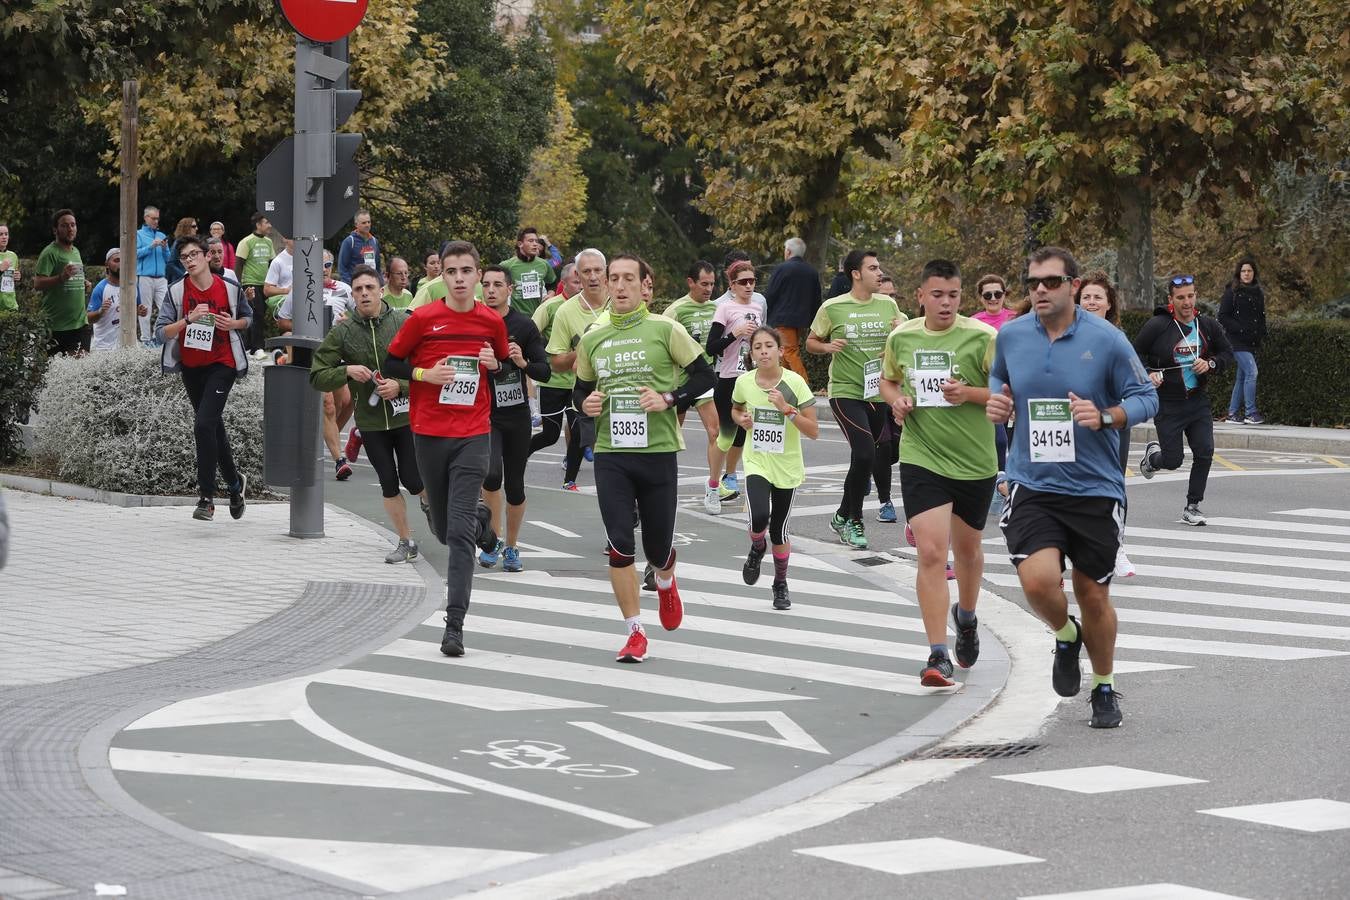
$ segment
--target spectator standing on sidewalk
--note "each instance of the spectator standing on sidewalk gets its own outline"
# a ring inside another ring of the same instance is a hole
[[[123,290],[120,284],[120,248],[110,248],[105,255],[105,278],[99,281],[92,290],[86,312],[92,327],[92,350],[97,351],[116,350],[120,345],[120,321]],[[137,288],[137,315],[148,315],[148,311]]]
[[[262,213],[255,213],[252,218],[254,231],[240,241],[237,248],[234,268],[252,310],[251,324],[247,337],[247,345],[255,359],[265,357],[264,338],[265,325],[264,314],[267,308],[267,296],[264,289],[270,264],[277,253],[270,236],[272,228],[270,221]]]
[[[169,282],[166,277],[167,266],[170,258],[170,242],[168,236],[158,229],[161,214],[157,207],[147,205],[143,211],[143,224],[136,232],[137,256],[136,273],[140,297],[146,308],[146,312],[138,318],[139,337],[142,342],[151,342],[153,338],[152,318],[167,292]]]
[[[784,260],[772,273],[765,294],[768,310],[768,324],[779,332],[783,340],[782,355],[784,364],[803,379],[808,378],[801,354],[805,335],[822,301],[822,292],[819,272],[804,258],[806,244],[800,237],[792,237],[784,242]]]
[[[179,220],[175,228],[173,243],[165,269],[167,280],[170,286],[185,277],[187,271],[181,261],[179,253],[180,243],[186,237],[196,237],[198,232],[198,224],[196,219],[192,217],[184,217]]]
[[[209,236],[220,241],[224,251],[223,264],[226,269],[232,270],[236,269],[236,249],[225,237],[225,225],[218,220],[209,225]]]
[[[43,292],[42,305],[51,334],[47,352],[49,356],[58,354],[77,355],[87,353],[90,347],[91,331],[86,315],[85,298],[92,285],[86,280],[81,256],[74,244],[78,229],[75,213],[69,209],[60,209],[53,216],[53,241],[39,255],[34,282],[35,289]]]
[[[0,223],[0,310],[18,310],[17,295],[17,288],[21,275],[18,256],[8,248],[10,235],[8,223]]]
[[[1246,256],[1237,265],[1233,279],[1227,286],[1220,302],[1218,320],[1223,327],[1232,348],[1237,370],[1228,410],[1226,422],[1258,425],[1266,422],[1256,406],[1256,390],[1258,370],[1255,354],[1267,333],[1264,293],[1260,285],[1255,260]]]
[[[1160,397],[1154,422],[1159,440],[1148,442],[1138,468],[1145,479],[1151,479],[1159,469],[1176,470],[1184,459],[1182,439],[1191,447],[1192,459],[1186,502],[1180,521],[1194,527],[1208,524],[1199,508],[1204,496],[1214,452],[1212,405],[1204,389],[1209,375],[1234,361],[1228,341],[1221,325],[1213,318],[1197,315],[1197,294],[1194,275],[1178,274],[1168,280],[1168,306],[1159,308],[1135,337],[1134,347]]]
[[[340,247],[337,261],[338,279],[349,286],[354,268],[359,265],[365,265],[374,269],[382,279],[384,270],[380,261],[380,243],[371,232],[371,217],[369,211],[360,209],[354,217],[354,230],[343,241]]]

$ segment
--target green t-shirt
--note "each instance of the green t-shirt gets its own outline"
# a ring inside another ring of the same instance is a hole
[[[528,316],[532,316],[535,310],[546,298],[548,289],[553,287],[557,282],[557,274],[546,261],[538,257],[527,262],[514,255],[498,264],[511,274],[514,286],[510,301],[510,306]]]
[[[448,295],[448,286],[440,277],[424,282],[419,288],[408,308],[414,310],[438,300],[444,300]],[[481,284],[477,284],[474,291],[475,300],[481,301],[483,296]]]
[[[858,301],[849,293],[827,300],[822,304],[810,326],[810,334],[825,342],[841,338],[848,341],[844,349],[832,355],[829,367],[828,397],[841,399],[880,400],[877,390],[864,393],[865,380],[879,383],[880,360],[887,338],[898,320],[903,323],[908,318],[900,312],[894,300],[884,295],[874,294],[869,301]]]
[[[554,323],[554,318],[558,310],[569,299],[561,295],[550,298],[537,307],[532,317],[533,322],[539,330],[546,347],[551,337]],[[570,370],[566,372],[553,372],[549,379],[539,385],[545,387],[570,390],[575,386],[575,374]]]
[[[550,357],[571,352],[576,349],[583,334],[596,323],[602,313],[608,310],[609,304],[608,298],[601,307],[593,310],[586,305],[580,293],[561,304],[554,312],[552,323],[552,330],[546,345],[546,351]]]
[[[0,272],[0,310],[18,310],[16,283],[13,278],[19,271],[19,258],[15,252],[6,250],[0,253],[0,262],[7,262],[11,265],[4,272]]]
[[[900,385],[903,392],[916,400],[916,407],[904,418],[899,461],[919,466],[946,477],[959,480],[976,480],[994,477],[998,471],[993,428],[983,405],[967,402],[955,407],[946,404],[938,386],[949,377],[975,387],[987,387],[995,351],[996,331],[991,326],[958,314],[951,327],[941,332],[928,331],[922,318],[906,322],[888,336],[883,359],[883,377]]]
[[[700,303],[694,300],[687,294],[669,305],[663,312],[664,316],[680,323],[696,343],[705,348],[710,327],[717,310],[716,304],[711,300]],[[705,351],[704,358],[711,365],[715,365],[715,358]]]
[[[646,453],[676,452],[685,448],[674,407],[658,413],[645,413],[637,403],[639,388],[646,386],[659,393],[676,390],[684,376],[683,370],[699,356],[699,348],[681,325],[667,318],[646,313],[636,323],[621,327],[611,322],[592,328],[585,333],[578,347],[576,373],[582,381],[596,381],[597,389],[606,395],[604,406],[596,421],[595,453],[619,452]]]
[[[251,233],[240,241],[236,249],[236,264],[241,267],[239,274],[241,285],[260,285],[265,283],[270,262],[276,255],[275,247],[269,237]]]
[[[733,388],[732,401],[744,407],[756,421],[746,437],[743,459],[746,475],[759,475],[777,488],[794,488],[803,483],[805,476],[800,433],[794,423],[776,409],[756,380],[756,374],[753,370],[738,376]],[[783,369],[777,388],[789,404],[800,409],[815,405],[815,398],[805,380],[789,369]]]
[[[54,242],[43,249],[38,259],[36,275],[46,277],[60,273],[67,264],[76,264],[76,271],[70,278],[43,292],[42,304],[50,329],[54,331],[69,331],[81,328],[87,324],[84,268],[78,249],[73,247],[66,252]]]
[[[407,309],[413,301],[413,294],[405,288],[397,295],[386,292],[383,298],[385,302],[389,304],[391,308],[400,309]]]

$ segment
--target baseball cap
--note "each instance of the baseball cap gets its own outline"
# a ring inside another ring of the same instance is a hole
[[[106,262],[115,256],[120,256],[120,248],[114,247],[108,250],[105,255],[105,262]]]

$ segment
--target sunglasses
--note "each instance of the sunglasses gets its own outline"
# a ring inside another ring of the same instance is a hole
[[[752,277],[753,278],[745,278],[737,279],[733,284],[740,285],[753,285],[757,283],[757,279]]]
[[[1034,290],[1041,285],[1048,289],[1054,289],[1072,282],[1072,276],[1064,275],[1051,275],[1049,276],[1028,276],[1024,278],[1024,285],[1029,292]]]
[[[991,291],[982,292],[982,298],[987,301],[994,300],[1000,300],[1005,296],[1005,292],[1001,290],[995,290]]]
[[[1179,275],[1171,278],[1169,283],[1173,286],[1182,286],[1194,284],[1195,280],[1195,276],[1191,275]]]

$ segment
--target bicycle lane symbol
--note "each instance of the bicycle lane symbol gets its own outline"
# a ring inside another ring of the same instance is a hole
[[[611,778],[630,777],[639,774],[639,770],[627,766],[593,763],[566,763],[571,757],[565,753],[566,747],[552,742],[524,739],[500,739],[488,743],[488,750],[476,750],[466,749],[461,752],[472,755],[493,757],[489,764],[497,769],[515,770],[524,769],[553,771],[560,774],[582,777]]]

